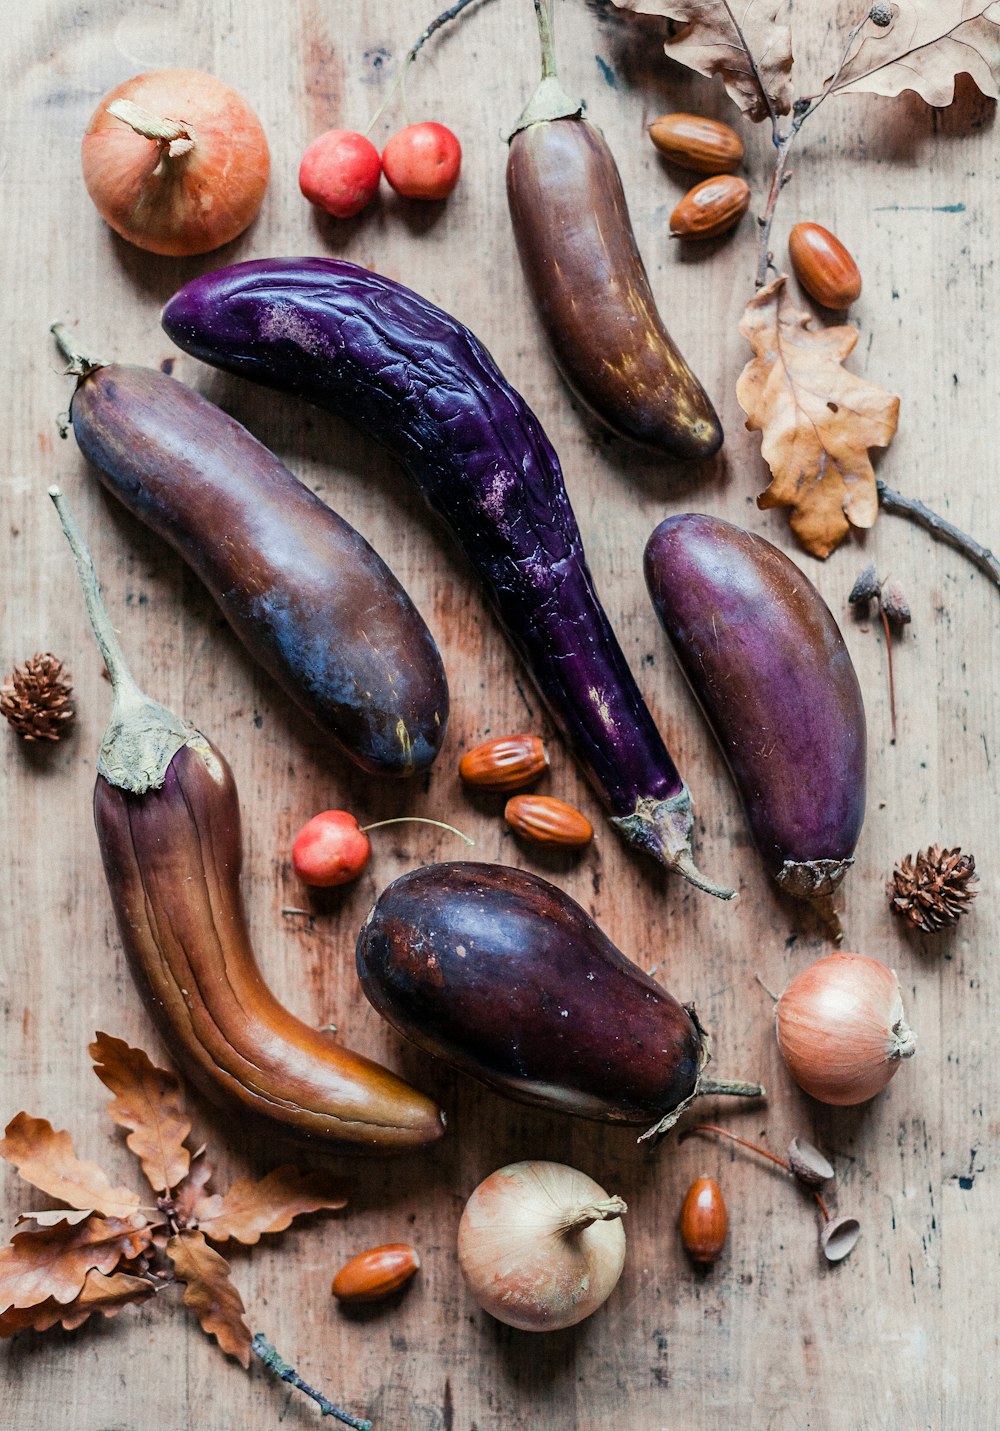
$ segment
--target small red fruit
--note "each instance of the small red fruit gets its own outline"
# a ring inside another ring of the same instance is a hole
[[[461,162],[461,147],[454,133],[439,123],[429,121],[408,126],[392,136],[382,152],[382,167],[390,186],[404,197],[427,200],[440,200],[448,196],[457,183]]]
[[[355,817],[346,811],[330,810],[318,814],[305,823],[294,841],[292,856],[295,871],[305,884],[321,888],[337,886],[357,878],[368,863],[371,847],[367,834],[361,830]]]
[[[354,216],[367,206],[377,190],[381,175],[381,162],[377,149],[366,136],[357,132],[341,129],[332,129],[322,134],[309,145],[303,155],[299,171],[299,186],[306,199],[334,217],[345,218]]]

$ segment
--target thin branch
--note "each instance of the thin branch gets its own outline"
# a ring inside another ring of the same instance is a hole
[[[962,554],[996,586],[1000,589],[1000,562],[993,552],[943,518],[917,499],[908,497],[889,487],[880,479],[876,482],[880,507],[887,513],[905,517],[929,533],[937,540]]]
[[[370,1420],[355,1417],[332,1403],[320,1392],[306,1383],[293,1367],[280,1356],[273,1345],[266,1340],[261,1332],[254,1334],[250,1349],[276,1376],[303,1392],[319,1405],[324,1416],[331,1416],[355,1431],[372,1431],[372,1424]]]
[[[427,41],[443,26],[462,13],[475,0],[457,0],[428,24],[406,55],[400,70],[384,99],[369,122],[364,132],[367,137],[385,111],[397,91],[401,89],[404,111],[409,122],[409,115],[406,108],[405,79],[408,68]]]

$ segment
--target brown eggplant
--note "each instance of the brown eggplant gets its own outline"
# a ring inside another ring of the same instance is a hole
[[[508,204],[522,267],[556,363],[576,396],[613,432],[675,459],[707,459],[723,442],[723,431],[710,399],[673,342],[659,314],[633,232],[618,167],[601,131],[583,116],[583,106],[564,94],[555,75],[550,0],[538,0],[536,4],[543,55],[542,80],[511,136],[507,168]]]
[[[409,1040],[501,1093],[524,1102],[606,1122],[650,1125],[648,1135],[668,1130],[695,1096],[719,1093],[762,1096],[760,1085],[706,1078],[709,1044],[691,1006],[683,1006],[621,953],[579,905],[546,880],[513,867],[453,861],[412,870],[383,891],[360,932],[356,952],[357,971],[367,997],[379,1013]]]
[[[104,486],[150,529],[169,543],[201,578],[246,649],[350,760],[370,774],[405,777],[427,770],[441,748],[448,717],[448,689],[442,662],[432,635],[401,584],[362,536],[302,483],[244,427],[200,394],[156,369],[118,364],[97,364],[72,351],[58,324],[55,334],[79,381],[71,403],[71,421],[80,450],[95,468]]]
[[[285,1009],[267,987],[253,954],[239,884],[242,853],[238,796],[231,771],[216,747],[183,719],[140,692],[130,674],[103,604],[90,556],[60,491],[50,489],[75,557],[93,628],[112,680],[114,707],[100,752],[94,807],[99,844],[122,942],[143,1002],[180,1068],[201,1091],[238,1118],[294,1138],[320,1140],[357,1151],[394,1152],[435,1141],[443,1132],[443,1116],[431,1101],[378,1064],[337,1045]]]

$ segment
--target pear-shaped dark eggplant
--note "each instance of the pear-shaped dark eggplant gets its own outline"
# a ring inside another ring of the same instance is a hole
[[[413,870],[384,890],[359,934],[356,952],[358,976],[371,1003],[400,1033],[424,1049],[514,1099],[602,1121],[650,1125],[649,1132],[664,1132],[696,1095],[710,1093],[763,1094],[759,1085],[707,1079],[702,1071],[708,1057],[707,1041],[691,1006],[684,1006],[626,958],[576,902],[546,880],[513,867],[452,861]]]
[[[678,661],[724,753],[744,805],[753,839],[771,874],[787,893],[820,903],[821,912],[834,921],[830,899],[851,864],[864,819],[866,792],[866,721],[860,685],[838,624],[817,590],[796,564],[766,540],[718,517],[684,513],[661,522],[646,545],[645,570],[651,598]]]

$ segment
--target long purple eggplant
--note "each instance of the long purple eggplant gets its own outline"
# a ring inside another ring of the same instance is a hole
[[[427,770],[440,749],[448,718],[448,687],[436,642],[404,589],[366,540],[304,485],[240,424],[198,393],[153,368],[91,362],[73,350],[57,324],[56,337],[78,379],[71,406],[72,427],[82,453],[93,465],[104,486],[150,529],[170,543],[202,579],[244,646],[343,753],[368,773],[404,777]]]
[[[357,971],[367,997],[382,1016],[412,1042],[505,1095],[532,1104],[602,1121],[648,1125],[650,1134],[666,1131],[696,1095],[762,1096],[761,1085],[709,1078],[703,1071],[708,1058],[707,1039],[690,1006],[683,1006],[620,952],[581,907],[548,881],[518,869],[497,865],[459,862],[430,865],[407,873],[383,891],[360,932],[356,949]]]
[[[652,534],[645,552],[645,572],[651,598],[679,663],[725,755],[742,800],[755,844],[780,887],[793,896],[818,902],[822,913],[835,924],[830,898],[851,865],[864,818],[866,793],[866,721],[859,682],[838,625],[816,588],[791,560],[765,539],[712,516],[685,514],[666,519]]]
[[[661,739],[596,594],[556,454],[532,411],[502,375],[481,343],[457,320],[405,287],[346,261],[306,258],[256,261],[235,265],[194,280],[171,299],[163,313],[164,328],[181,348],[214,365],[299,395],[333,411],[380,441],[402,465],[468,556],[510,639],[527,667],[558,726],[626,839],[712,894],[732,897],[698,873],[690,857],[691,797]]]

